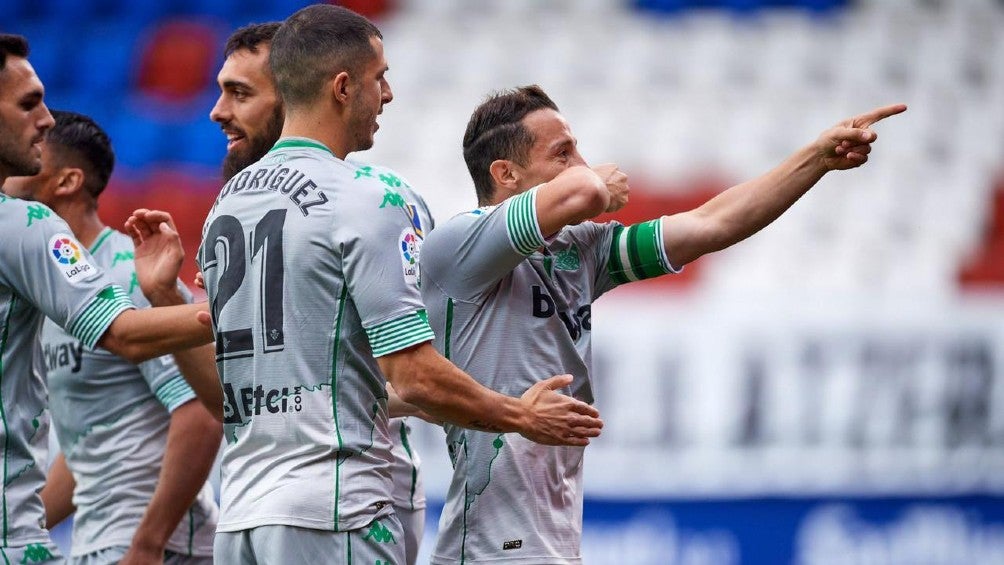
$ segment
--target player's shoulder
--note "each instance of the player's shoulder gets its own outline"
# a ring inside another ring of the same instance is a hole
[[[76,249],[82,249],[66,222],[47,206],[41,203],[0,195],[0,238],[5,243],[0,248],[11,253],[22,253],[33,249],[52,248],[63,240]]]
[[[458,240],[466,239],[472,231],[478,229],[478,224],[489,218],[500,207],[496,206],[486,206],[458,213],[444,222],[438,222],[436,228],[432,230],[427,238],[427,245],[437,246],[442,245],[449,245]]]
[[[20,232],[37,225],[43,225],[47,223],[56,222],[62,223],[61,218],[46,205],[39,202],[23,200],[0,193],[0,229],[12,232]]]
[[[580,223],[563,227],[559,232],[559,236],[564,238],[580,240],[601,237],[605,234],[611,232],[621,225],[620,223],[615,221],[607,222],[596,222],[587,220]]]
[[[111,228],[106,228],[91,245],[89,251],[99,265],[108,270],[120,285],[124,283],[128,286],[135,270],[134,262],[135,258],[135,249],[132,239],[125,234]]]

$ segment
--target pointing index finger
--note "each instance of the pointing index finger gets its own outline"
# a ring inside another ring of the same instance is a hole
[[[906,111],[907,107],[905,104],[895,104],[874,109],[869,112],[857,116],[853,121],[854,127],[866,128],[879,121],[886,118]]]

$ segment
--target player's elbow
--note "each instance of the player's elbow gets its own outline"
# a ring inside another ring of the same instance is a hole
[[[594,217],[604,212],[609,204],[610,195],[602,179],[588,167],[582,166],[572,168],[566,171],[567,188],[564,205],[577,216],[583,219]]]
[[[219,442],[222,438],[223,431],[222,422],[222,405],[220,409],[220,416],[218,420],[199,400],[193,399],[175,409],[172,415],[172,421],[184,421],[183,425],[186,436],[204,439],[210,444]]]
[[[122,358],[133,364],[137,364],[147,360],[153,357],[153,355],[148,354],[142,346],[129,339],[128,335],[120,331],[116,331],[114,322],[98,342],[98,346],[109,351],[117,356]]]

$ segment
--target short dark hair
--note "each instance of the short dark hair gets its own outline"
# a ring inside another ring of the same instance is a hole
[[[270,43],[273,39],[282,22],[268,22],[266,23],[253,23],[242,27],[233,32],[227,40],[224,51],[224,56],[229,58],[235,51],[246,50],[256,54],[260,45],[266,43]]]
[[[532,134],[521,121],[529,114],[540,109],[558,110],[557,106],[539,85],[531,85],[493,93],[477,107],[469,120],[463,141],[464,158],[475,186],[479,204],[484,205],[490,203],[494,192],[493,179],[490,172],[492,162],[499,159],[509,160],[526,166],[534,139]]]
[[[25,58],[29,55],[29,43],[25,37],[18,35],[0,33],[0,71],[5,70],[7,56],[10,55]]]
[[[78,166],[84,170],[84,187],[94,198],[98,197],[107,185],[114,167],[115,158],[108,135],[95,121],[86,115],[67,111],[51,110],[55,123],[46,135],[46,144],[60,161]]]
[[[279,93],[288,106],[296,106],[311,102],[317,97],[324,82],[342,71],[356,72],[375,55],[370,41],[372,37],[383,38],[377,27],[364,17],[343,7],[324,4],[316,4],[301,9],[285,20],[273,38],[269,62]]]

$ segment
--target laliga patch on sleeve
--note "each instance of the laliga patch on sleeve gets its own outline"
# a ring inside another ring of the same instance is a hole
[[[99,274],[100,270],[90,263],[89,256],[84,253],[81,245],[73,236],[63,233],[54,235],[50,240],[48,247],[49,260],[53,261],[62,274],[71,284],[78,285],[91,279]]]
[[[406,228],[401,233],[399,244],[399,249],[402,262],[404,279],[406,283],[418,285],[419,280],[419,259],[421,244],[421,239],[415,233],[412,228]]]

